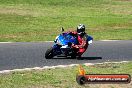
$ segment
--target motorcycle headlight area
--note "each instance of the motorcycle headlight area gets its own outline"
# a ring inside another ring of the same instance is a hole
[[[63,45],[59,42],[61,41],[57,38],[60,36],[57,36],[54,42],[59,45]]]

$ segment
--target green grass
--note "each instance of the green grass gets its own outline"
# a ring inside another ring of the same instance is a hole
[[[119,0],[77,0],[79,1],[73,0],[1,0],[0,5],[0,41],[17,41],[15,42],[41,41],[54,40],[55,37],[60,33],[59,29],[63,26],[67,32],[67,30],[75,30],[77,25],[81,23],[85,24],[87,28],[87,33],[93,36],[95,40],[109,39],[118,40],[116,39],[123,40],[131,40],[132,38],[132,3],[131,1]]]
[[[132,84],[132,83],[126,84],[94,84],[90,84],[83,86],[78,85],[76,82],[76,75],[78,72],[78,66],[73,66],[75,67],[59,68],[54,69],[36,70],[29,71],[13,72],[5,74],[0,74],[0,88],[57,88],[81,88],[101,88],[105,86],[107,88],[130,88]],[[122,63],[116,64],[112,63],[106,64],[97,65],[89,66],[83,66],[83,67],[86,71],[87,74],[130,74],[132,77],[132,62],[128,62],[130,63]]]

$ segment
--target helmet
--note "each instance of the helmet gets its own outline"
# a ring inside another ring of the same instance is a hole
[[[85,25],[83,24],[79,24],[77,28],[77,31],[79,35],[82,34],[86,33],[85,32]]]

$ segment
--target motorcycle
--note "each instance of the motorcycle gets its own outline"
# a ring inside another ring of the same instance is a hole
[[[70,56],[72,58],[76,58],[77,56],[77,55],[76,51],[72,48],[72,44],[76,45],[77,43],[78,45],[78,41],[77,38],[69,33],[65,32],[64,31],[63,27],[61,30],[62,30],[62,33],[57,36],[54,41],[54,44],[51,48],[47,49],[46,54],[45,52],[45,57],[46,59],[50,59],[54,57],[55,56],[59,56],[57,57],[61,56],[64,57],[62,56],[66,57]],[[89,44],[91,44],[93,40],[94,39],[90,36],[87,36],[87,40]]]

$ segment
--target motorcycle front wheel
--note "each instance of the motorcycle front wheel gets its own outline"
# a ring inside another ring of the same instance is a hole
[[[45,54],[45,58],[47,59],[50,59],[54,57],[53,54],[53,48],[52,47],[48,49],[47,50]]]

